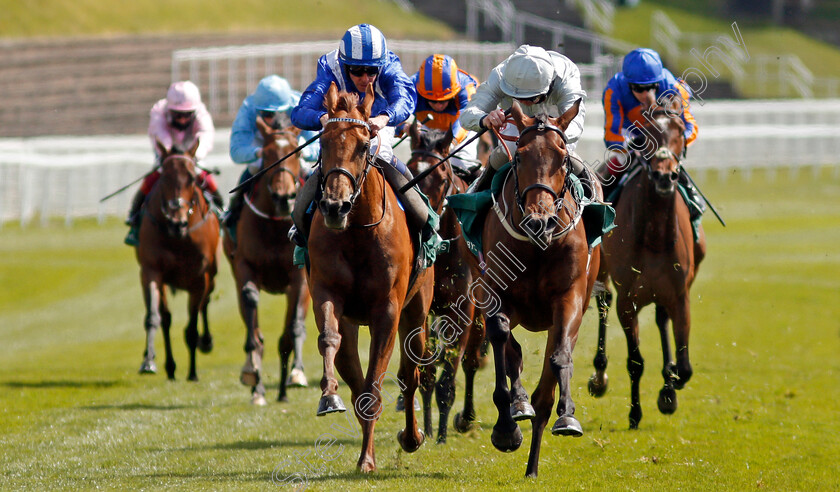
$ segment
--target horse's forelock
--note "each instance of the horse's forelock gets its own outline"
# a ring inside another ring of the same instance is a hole
[[[338,102],[336,106],[336,111],[343,110],[349,112],[356,108],[359,103],[359,98],[358,94],[352,93],[348,93],[344,92],[339,94]]]
[[[422,128],[419,134],[419,140],[418,147],[424,150],[433,151],[442,140],[446,137],[446,133],[442,131],[428,128]]]

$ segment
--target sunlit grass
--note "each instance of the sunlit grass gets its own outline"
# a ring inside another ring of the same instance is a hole
[[[659,415],[655,401],[661,385],[661,355],[651,307],[642,312],[642,351],[647,363],[641,389],[644,416],[639,431],[628,431],[629,379],[625,371],[626,345],[614,317],[608,341],[610,389],[602,399],[591,398],[586,391],[596,339],[596,313],[586,314],[576,352],[573,394],[585,435],[579,439],[544,436],[539,479],[523,479],[531,425],[522,425],[526,441],[519,451],[505,455],[493,449],[489,439],[496,412],[491,400],[493,374],[489,367],[478,373],[476,402],[481,428],[464,436],[451,431],[448,445],[435,445],[431,439],[415,454],[403,454],[394,438],[404,421],[389,404],[376,429],[378,472],[369,477],[354,471],[361,441],[341,415],[315,418],[319,389],[291,390],[289,404],[274,403],[278,373],[276,349],[284,302],[263,293],[260,306],[270,390],[268,407],[251,407],[248,392],[237,380],[243,357],[244,328],[238,316],[231,273],[223,258],[210,314],[216,349],[198,358],[199,383],[186,383],[187,356],[182,333],[186,318],[186,294],[173,298],[173,338],[178,380],[169,383],[163,375],[137,376],[143,348],[143,312],[137,265],[131,250],[120,243],[126,229],[114,219],[101,226],[83,219],[70,228],[2,225],[0,245],[0,489],[107,489],[272,490],[271,476],[305,475],[311,490],[459,490],[463,489],[580,490],[836,490],[840,399],[840,302],[840,186],[834,173],[778,173],[773,180],[758,171],[746,182],[736,173],[723,182],[713,173],[697,179],[729,223],[724,230],[709,213],[704,220],[710,250],[692,293],[691,353],[695,378],[678,394],[679,410],[672,416]],[[533,391],[544,350],[545,336],[515,330],[525,355],[524,384]],[[310,314],[305,361],[310,382],[317,384],[321,364]],[[337,458],[326,463],[315,458],[315,441],[326,432],[336,435]],[[463,384],[459,375],[457,409],[461,407]],[[339,390],[346,403],[350,394],[344,385]],[[164,355],[159,334],[159,367]],[[391,358],[394,373],[399,356]]]

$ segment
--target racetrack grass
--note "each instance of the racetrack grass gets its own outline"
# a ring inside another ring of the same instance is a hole
[[[291,390],[289,403],[252,407],[247,390],[236,381],[243,358],[244,330],[236,310],[233,283],[227,263],[223,259],[210,312],[216,350],[198,358],[199,383],[185,382],[187,359],[183,338],[186,295],[178,292],[173,301],[173,338],[178,380],[169,383],[163,374],[138,376],[144,342],[138,269],[131,250],[120,243],[126,229],[114,220],[102,225],[80,220],[70,229],[61,226],[20,228],[6,223],[0,231],[0,412],[0,489],[93,489],[272,490],[272,477],[305,476],[310,490],[472,490],[667,490],[837,490],[840,486],[835,462],[840,452],[840,321],[840,186],[835,170],[775,175],[755,171],[747,182],[735,171],[724,182],[715,174],[704,175],[699,182],[729,222],[724,230],[709,212],[704,220],[710,249],[692,293],[693,323],[691,350],[695,376],[680,393],[677,414],[665,417],[656,410],[656,397],[662,384],[660,348],[651,307],[642,312],[642,352],[648,362],[641,388],[644,417],[637,432],[628,430],[629,382],[624,338],[614,317],[608,343],[610,387],[603,399],[593,399],[586,390],[596,340],[596,312],[587,312],[575,353],[574,398],[585,435],[578,439],[544,436],[539,479],[524,479],[531,425],[522,425],[525,441],[519,451],[507,455],[494,450],[489,439],[496,412],[491,400],[493,376],[489,366],[478,373],[476,399],[481,428],[464,436],[451,431],[448,445],[436,446],[431,438],[415,455],[401,452],[395,438],[404,421],[389,402],[376,431],[378,473],[366,477],[354,471],[361,440],[337,430],[348,423],[343,414],[315,418],[319,389]],[[278,379],[276,344],[283,301],[264,294],[260,312],[266,340],[266,366],[272,387]],[[544,348],[544,336],[515,330],[525,355],[524,384],[533,391]],[[310,383],[317,384],[321,371],[311,314],[305,359]],[[335,459],[326,463],[315,456],[316,440],[327,431],[336,435]],[[158,365],[163,369],[163,347],[158,335]],[[458,411],[464,386],[459,374]],[[312,468],[293,460],[305,455]],[[349,391],[342,385],[341,396],[349,403]],[[397,354],[390,367],[396,373]]]

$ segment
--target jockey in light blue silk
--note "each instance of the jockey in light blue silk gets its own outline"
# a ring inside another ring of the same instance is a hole
[[[299,101],[300,93],[293,90],[285,79],[276,75],[269,75],[261,80],[254,92],[244,99],[232,126],[230,140],[230,156],[234,163],[247,165],[239,180],[239,185],[250,178],[262,168],[262,156],[263,138],[257,127],[256,121],[258,117],[271,127],[279,130],[292,125],[290,114],[292,109]],[[249,187],[238,190],[231,200],[224,224],[232,238],[244,202],[243,198]],[[307,177],[318,158],[319,146],[316,142],[300,150],[303,178]],[[299,137],[299,144],[317,135],[312,131],[302,131]]]

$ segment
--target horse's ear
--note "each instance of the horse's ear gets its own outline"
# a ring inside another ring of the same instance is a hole
[[[338,89],[335,82],[331,82],[329,89],[325,95],[324,102],[324,106],[327,112],[331,115],[334,113],[338,102]]]
[[[572,120],[578,115],[582,99],[578,99],[563,115],[561,115],[558,121],[558,125],[561,129],[565,131],[568,127]]]
[[[510,116],[512,117],[520,132],[528,126],[525,120],[526,116],[523,112],[517,100],[513,100],[512,105],[510,109]]]
[[[451,127],[446,131],[444,136],[440,142],[439,145],[440,150],[446,153],[448,153],[454,137]]]
[[[194,142],[190,148],[187,152],[190,156],[194,157],[197,151],[200,144],[200,142],[199,138],[196,138]]]
[[[374,102],[375,95],[373,87],[373,84],[368,84],[365,93],[365,97],[359,107],[363,114],[366,119],[370,118],[371,114],[371,109]]]
[[[266,124],[264,120],[261,116],[257,116],[256,120],[256,124],[259,131],[265,140],[272,132],[272,131],[268,124]]]
[[[164,156],[165,156],[169,153],[169,149],[157,138],[155,140],[155,144],[156,148],[158,151],[159,155]]]
[[[410,145],[412,149],[416,149],[419,144],[420,134],[420,126],[419,122],[415,119],[411,125],[409,125],[409,129]]]

